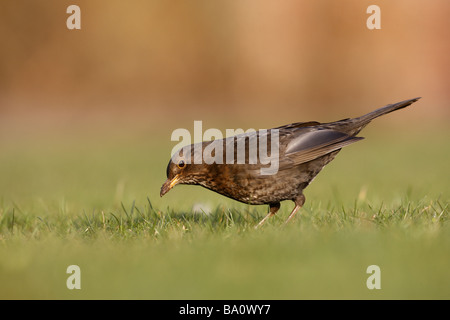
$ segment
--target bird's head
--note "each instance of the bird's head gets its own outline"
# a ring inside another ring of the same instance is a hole
[[[175,185],[180,184],[197,184],[197,178],[202,172],[201,165],[194,164],[194,155],[191,155],[191,149],[193,149],[192,145],[186,148],[189,149],[184,148],[178,152],[173,155],[167,166],[167,179],[164,183],[161,188],[160,195],[161,197],[171,190]]]

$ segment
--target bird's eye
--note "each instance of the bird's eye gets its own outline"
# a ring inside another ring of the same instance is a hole
[[[180,169],[184,167],[185,167],[185,162],[182,160],[180,160],[177,165]]]

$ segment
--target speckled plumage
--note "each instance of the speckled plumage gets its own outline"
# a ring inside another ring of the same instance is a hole
[[[263,175],[260,169],[269,166],[259,163],[249,165],[249,140],[252,135],[259,139],[262,135],[267,135],[267,150],[271,150],[270,130],[257,131],[252,134],[240,135],[215,141],[216,145],[221,143],[223,150],[222,164],[215,163],[209,164],[194,161],[212,142],[201,142],[201,149],[192,145],[174,155],[167,166],[167,180],[161,188],[161,197],[177,184],[192,184],[199,185],[223,195],[241,202],[254,205],[268,204],[270,208],[269,214],[261,221],[259,226],[279,209],[281,200],[291,200],[295,202],[295,207],[288,219],[292,218],[305,201],[303,191],[327,163],[333,160],[342,147],[363,139],[356,136],[370,121],[377,117],[408,106],[420,98],[416,98],[383,107],[361,117],[328,123],[310,122],[295,123],[275,128],[279,134],[279,156],[278,169],[275,174]],[[245,164],[232,163],[228,165],[225,157],[229,147],[233,144],[234,159],[237,159],[237,144],[240,139],[245,139]]]

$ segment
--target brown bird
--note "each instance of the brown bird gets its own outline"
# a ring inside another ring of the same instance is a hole
[[[199,185],[223,195],[241,202],[254,205],[269,204],[269,212],[259,223],[256,227],[261,226],[265,221],[279,210],[281,200],[294,200],[295,206],[285,222],[287,223],[303,205],[305,201],[303,191],[327,163],[333,160],[341,148],[364,138],[355,136],[370,122],[378,117],[399,109],[406,107],[417,101],[419,97],[388,105],[360,117],[327,123],[320,123],[315,121],[294,123],[268,130],[261,130],[218,140],[203,142],[185,147],[173,155],[167,166],[167,179],[161,189],[160,196],[164,195],[177,184],[188,184]],[[261,152],[264,145],[266,150],[271,150],[270,154]],[[256,146],[255,141],[259,142]]]

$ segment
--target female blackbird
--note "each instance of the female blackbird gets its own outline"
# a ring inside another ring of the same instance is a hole
[[[200,185],[220,194],[244,203],[254,205],[269,204],[269,212],[259,223],[256,227],[261,226],[265,221],[279,210],[281,200],[294,200],[295,206],[285,222],[291,220],[305,201],[303,191],[327,163],[333,160],[341,148],[364,138],[355,136],[372,120],[387,113],[406,107],[420,99],[420,97],[388,105],[358,118],[348,119],[327,123],[320,123],[315,121],[294,123],[268,130],[261,130],[218,140],[203,142],[185,147],[173,155],[167,167],[167,181],[162,185],[160,196],[164,195],[177,184],[189,184]],[[275,161],[269,165],[274,169],[268,173],[262,171],[268,168],[267,158],[262,151],[262,146],[271,151],[271,159]],[[260,141],[257,145],[251,141]],[[267,142],[267,146],[261,142]]]

